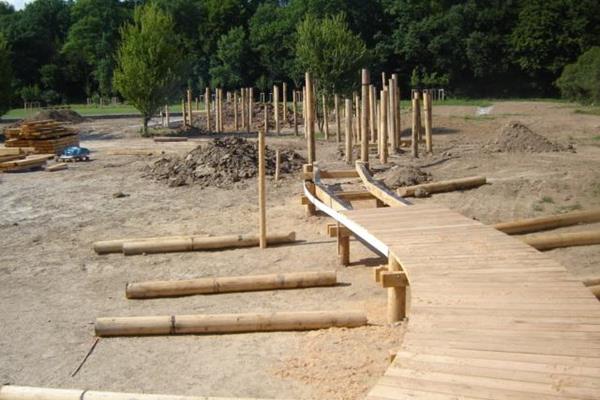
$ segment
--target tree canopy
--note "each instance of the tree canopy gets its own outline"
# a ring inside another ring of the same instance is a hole
[[[427,86],[443,86],[449,93],[467,96],[554,96],[560,94],[556,82],[566,65],[574,63],[579,56],[600,43],[600,3],[596,0],[205,0],[32,0],[21,10],[17,11],[5,1],[0,0],[0,29],[10,49],[10,62],[14,74],[11,99],[17,105],[23,97],[35,96],[47,102],[79,101],[94,95],[109,96],[122,95],[112,86],[117,50],[120,44],[119,28],[134,19],[134,8],[151,3],[171,17],[179,48],[189,61],[182,72],[181,89],[188,85],[197,91],[212,83],[227,88],[252,85],[264,88],[283,81],[301,84],[306,53],[298,51],[301,29],[308,30],[307,17],[316,27],[343,14],[346,31],[364,45],[366,51],[362,67],[369,67],[374,77],[381,72],[398,73],[405,90],[412,84]]]
[[[114,85],[127,101],[143,114],[143,133],[147,135],[147,126],[150,119],[175,93],[181,81],[184,64],[184,55],[179,44],[178,37],[174,30],[173,22],[170,16],[162,11],[155,5],[151,3],[135,9],[133,22],[126,24],[121,30],[122,41],[117,51],[117,64],[114,73]]]

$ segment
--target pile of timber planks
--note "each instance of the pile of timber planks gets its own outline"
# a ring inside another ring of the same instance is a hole
[[[0,148],[0,172],[17,172],[45,166],[48,159],[52,159],[55,154],[30,154],[33,149],[15,148]]]
[[[69,146],[79,146],[79,137],[78,133],[69,128],[65,127],[58,122],[53,120],[44,120],[40,121],[23,122],[19,128],[9,128],[5,129],[4,133],[7,139],[5,143],[6,147],[29,147],[33,148],[35,153],[44,154],[57,154]]]

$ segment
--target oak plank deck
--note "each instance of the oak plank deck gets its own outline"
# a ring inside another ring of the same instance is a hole
[[[405,336],[393,363],[368,395],[367,400],[431,399],[600,399],[600,303],[581,282],[569,274],[562,265],[519,240],[443,207],[434,205],[414,205],[409,207],[350,210],[340,212],[387,247],[390,254],[398,260],[408,277],[411,288],[411,299]]]

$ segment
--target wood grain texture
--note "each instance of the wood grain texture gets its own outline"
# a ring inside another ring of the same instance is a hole
[[[408,207],[353,210],[340,212],[389,247],[390,256],[396,258],[409,280],[411,291],[411,305],[404,339],[393,363],[368,396],[369,400],[394,399],[600,399],[600,304],[588,288],[570,274],[556,261],[515,238],[440,206],[432,205],[413,205]]]

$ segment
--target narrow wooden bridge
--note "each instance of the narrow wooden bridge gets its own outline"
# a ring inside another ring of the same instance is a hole
[[[343,197],[329,191],[320,181],[318,169],[305,185],[305,195],[310,204],[336,219],[344,229],[390,259],[406,277],[406,310],[401,310],[407,317],[406,334],[393,363],[368,396],[368,400],[414,399],[600,399],[600,303],[582,283],[569,274],[562,265],[519,240],[441,206],[429,205],[404,206],[407,202],[382,188],[361,172],[365,185],[375,197],[392,207],[350,210]]]

